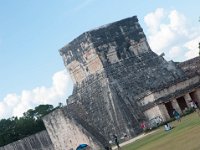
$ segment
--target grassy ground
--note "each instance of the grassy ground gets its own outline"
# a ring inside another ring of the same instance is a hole
[[[164,127],[162,127],[156,132],[141,139],[123,147],[121,148],[124,150],[200,150],[200,117],[196,114],[198,113],[194,113],[187,116],[183,117],[182,116],[181,122],[172,122],[171,124],[174,128],[170,131],[166,132],[165,130],[164,132]]]

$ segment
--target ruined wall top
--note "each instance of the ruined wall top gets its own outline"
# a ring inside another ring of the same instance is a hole
[[[141,27],[136,16],[128,18],[106,25],[100,27],[86,32],[82,34],[64,47],[60,49],[60,53],[63,58],[66,67],[70,73],[72,78],[75,83],[80,82],[85,79],[89,75],[98,73],[103,71],[106,66],[119,62],[130,57],[137,56],[143,53],[151,52],[150,48],[146,40],[146,38],[142,28]]]
[[[196,73],[200,74],[200,56],[193,58],[189,60],[182,62],[178,64],[184,72],[188,75],[196,74]]]

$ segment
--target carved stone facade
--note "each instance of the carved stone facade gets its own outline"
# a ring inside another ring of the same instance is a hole
[[[74,82],[74,87],[73,94],[67,99],[67,107],[68,113],[74,116],[84,117],[84,119],[89,125],[93,127],[108,140],[112,140],[112,134],[116,134],[121,137],[125,134],[131,137],[135,136],[141,132],[140,125],[141,121],[146,120],[151,120],[159,116],[164,120],[169,119],[171,111],[165,103],[172,101],[174,102],[172,108],[174,107],[182,111],[183,108],[179,108],[179,105],[184,106],[178,98],[188,92],[187,89],[194,90],[199,88],[199,75],[196,74],[188,75],[185,70],[189,70],[192,68],[179,64],[172,61],[168,62],[161,56],[159,56],[152,51],[149,46],[144,33],[138,22],[137,16],[118,21],[84,33],[71,42],[60,50],[60,53],[63,58],[64,63]],[[172,100],[177,98],[177,102]],[[181,66],[185,66],[185,69]]]
[[[175,63],[172,61],[166,61],[163,57],[156,54],[150,49],[144,33],[138,22],[137,16],[121,20],[84,33],[75,39],[60,50],[60,53],[63,58],[64,63],[72,78],[74,83],[73,94],[67,100],[67,106],[56,110],[43,118],[46,128],[56,150],[70,150],[75,149],[80,143],[86,143],[96,150],[101,149],[110,145],[108,141],[113,140],[113,134],[117,134],[119,138],[126,136],[130,138],[135,136],[142,132],[140,125],[142,121],[154,122],[158,118],[165,121],[172,117],[172,109],[175,108],[178,112],[183,113],[185,109],[189,108],[191,100],[196,101],[200,104],[200,57],[195,58],[181,63]]]
[[[62,109],[58,109],[47,115],[43,118],[44,123],[49,134],[50,138],[54,144],[54,146],[55,150],[75,150],[78,145],[81,144],[89,144],[92,149],[99,150],[104,147],[102,144],[108,145],[107,141],[103,137],[91,129],[94,129],[87,124],[83,124],[86,122],[71,117],[66,111],[68,109],[62,108]],[[90,132],[93,131],[92,133]]]

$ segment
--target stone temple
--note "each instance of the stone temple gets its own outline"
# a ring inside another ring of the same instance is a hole
[[[188,107],[191,99],[200,100],[200,78],[199,73],[195,71],[195,67],[200,63],[192,64],[186,62],[178,64],[172,61],[168,62],[161,56],[154,53],[149,46],[142,28],[141,27],[136,16],[133,17],[121,20],[101,27],[84,33],[75,39],[60,50],[60,53],[63,58],[64,63],[74,82],[74,87],[73,94],[67,100],[67,112],[72,116],[78,120],[82,120],[96,130],[108,140],[112,139],[113,133],[121,137],[125,134],[130,137],[134,137],[141,132],[140,124],[142,120],[154,121],[158,116],[164,120],[168,120],[172,115],[172,108],[176,109],[181,113]]]
[[[81,143],[88,143],[94,150],[103,149],[104,146],[108,146],[110,142],[114,133],[119,137],[124,137],[124,135],[130,138],[136,136],[142,132],[140,125],[143,120],[153,124],[159,118],[163,121],[169,120],[172,116],[172,109],[175,108],[181,115],[186,109],[190,107],[190,100],[196,100],[200,105],[200,56],[184,62],[178,63],[171,61],[166,61],[163,56],[155,54],[151,49],[136,16],[133,16],[92,30],[84,33],[69,43],[59,51],[63,59],[65,66],[69,72],[74,83],[74,87],[72,95],[67,100],[67,105],[61,108],[56,110],[43,118],[48,134],[53,144],[55,150],[71,150]]]

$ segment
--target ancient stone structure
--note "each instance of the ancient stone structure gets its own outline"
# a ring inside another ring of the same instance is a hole
[[[182,112],[188,104],[191,99],[187,94],[184,98],[181,96],[199,87],[199,75],[196,74],[188,75],[183,67],[172,61],[168,62],[163,57],[156,54],[150,49],[145,36],[136,16],[126,19],[109,24],[82,34],[60,50],[60,53],[63,58],[64,63],[74,82],[74,87],[73,94],[67,99],[67,107],[65,108],[71,116],[76,116],[76,118],[84,118],[84,121],[95,129],[108,140],[112,139],[112,134],[116,134],[121,137],[125,134],[131,137],[135,136],[141,132],[140,123],[144,120],[152,121],[158,117],[165,121],[170,118],[172,106]],[[199,97],[196,92],[193,97]]]
[[[198,74],[200,74],[200,57],[195,57],[195,58],[182,62],[178,64],[184,72],[188,75],[192,75],[193,73],[193,75]]]
[[[160,116],[161,116],[163,120],[167,120],[171,118],[172,116],[172,109],[174,108],[181,114],[183,114],[185,110],[189,109],[191,106],[191,101],[197,101],[200,105],[200,57],[197,57],[190,60],[184,62],[178,63],[177,62],[177,66],[183,70],[184,74],[185,75],[181,78],[176,80],[172,83],[170,83],[166,86],[161,87],[156,89],[155,91],[144,97],[139,100],[139,101],[143,107],[143,110],[145,115],[148,119],[153,121]]]
[[[172,109],[174,108],[182,114],[186,110],[190,108],[191,101],[197,101],[200,105],[200,56],[184,62],[178,63],[171,61],[166,61],[161,55],[159,56],[152,51],[149,46],[144,33],[138,22],[137,16],[121,20],[84,33],[75,39],[60,50],[60,53],[63,58],[64,63],[74,82],[73,94],[67,100],[67,105],[54,111],[43,118],[43,120],[55,150],[74,150],[79,144],[84,143],[89,145],[95,150],[102,149],[106,146],[109,146],[109,141],[113,140],[113,134],[117,134],[120,139],[125,136],[129,138],[133,137],[142,132],[140,125],[143,120],[148,121],[150,124],[157,123],[157,121],[165,121],[172,117]],[[7,149],[2,147],[3,150],[10,150],[7,145]],[[22,149],[14,147],[18,150]]]
[[[43,120],[50,137],[54,145],[55,150],[71,150],[75,150],[78,145],[81,144],[86,144],[90,145],[91,148],[95,150],[99,150],[105,146],[103,145],[109,145],[104,137],[98,133],[95,129],[85,122],[83,118],[79,119],[75,117],[73,117],[68,113],[66,108],[65,107],[61,109],[58,109],[44,117]]]
[[[7,145],[2,147],[0,147],[0,150],[55,150],[51,141],[47,132],[45,131],[41,131],[43,132],[40,132],[31,136],[25,138],[20,140]]]

